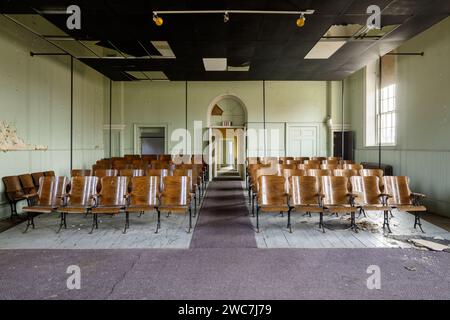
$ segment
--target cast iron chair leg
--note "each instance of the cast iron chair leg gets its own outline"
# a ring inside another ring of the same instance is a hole
[[[28,211],[27,216],[27,225],[25,231],[22,233],[26,233],[31,225],[32,229],[35,229],[34,220],[34,218]]]
[[[195,208],[193,217],[195,218],[197,213],[197,198],[195,194],[194,196],[194,204]]]
[[[384,215],[383,230],[384,230],[386,226],[388,230],[388,233],[392,233],[390,228],[389,221],[389,213],[388,211],[384,211]]]
[[[189,226],[188,233],[190,233],[192,226],[192,210],[190,205],[189,208]]]
[[[157,209],[157,226],[156,231],[155,233],[157,234],[160,228],[160,211],[161,210]]]
[[[320,212],[320,217],[319,228],[321,228],[323,233],[325,233],[325,231],[323,219],[323,212]]]
[[[351,229],[353,229],[355,233],[358,233],[358,228],[355,221],[355,212],[351,212]]]
[[[64,213],[61,212],[60,215],[60,225],[58,231],[57,229],[57,233],[59,233],[63,227],[64,225]]]
[[[288,221],[287,228],[288,228],[290,233],[294,232],[292,231],[291,220],[291,208],[289,208],[288,211]]]
[[[129,227],[129,214],[130,213],[126,212],[125,221],[125,225],[124,229],[123,234],[126,234],[127,230]]]
[[[97,215],[95,212],[93,215],[93,221],[91,231],[90,230],[89,234],[92,234],[94,230],[94,229],[98,229],[97,219]]]
[[[257,204],[256,213],[256,232],[259,233],[259,213],[260,209],[258,205]]]
[[[420,216],[420,213],[415,213],[415,218],[414,229],[416,229],[416,226],[419,225],[419,227],[422,233],[425,233],[422,227]]]

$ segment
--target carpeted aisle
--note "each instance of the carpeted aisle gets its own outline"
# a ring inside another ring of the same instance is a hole
[[[201,211],[191,242],[190,248],[257,248],[254,232],[248,213],[240,181],[214,181],[209,184],[207,193],[205,197]]]

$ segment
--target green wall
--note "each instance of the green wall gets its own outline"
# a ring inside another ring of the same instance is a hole
[[[450,217],[450,59],[450,18],[447,18],[399,47],[398,52],[425,52],[425,56],[397,56],[397,131],[398,137],[396,147],[383,147],[382,162],[394,165],[394,174],[410,176],[413,191],[425,193],[429,196],[426,203],[430,210]],[[345,96],[352,115],[351,124],[356,133],[356,156],[358,161],[373,161],[378,162],[378,149],[364,147],[364,110],[365,102],[364,85],[365,79],[364,70],[360,70],[345,80]]]
[[[0,177],[46,170],[53,170],[59,175],[69,175],[70,157],[70,58],[66,56],[58,56],[47,57],[41,56],[31,57],[29,52],[56,52],[55,48],[0,15],[0,121],[6,121],[14,125],[19,136],[27,143],[48,146],[48,151],[13,151],[0,153]],[[105,78],[85,65],[75,60],[74,67],[73,162],[75,168],[87,168],[104,155],[102,132],[105,97]],[[1,199],[0,216],[9,215],[9,206],[5,205],[2,182],[0,188]]]

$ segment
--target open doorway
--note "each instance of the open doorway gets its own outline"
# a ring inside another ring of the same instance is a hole
[[[165,126],[157,125],[135,125],[135,148],[134,153],[144,155],[152,155],[165,154],[167,149],[167,129]]]
[[[231,95],[222,95],[217,97],[212,101],[208,110],[208,118],[210,153],[209,155],[210,171],[210,179],[223,179],[232,178],[244,179],[245,173],[244,161],[246,156],[245,152],[245,126],[247,115],[245,106],[241,100],[235,96]]]

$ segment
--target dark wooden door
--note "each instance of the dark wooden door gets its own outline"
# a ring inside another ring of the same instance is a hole
[[[344,160],[354,160],[354,132],[352,131],[345,131],[343,136],[342,137],[342,132],[338,131],[336,131],[333,135],[333,145],[334,147],[333,152],[333,156],[338,157],[343,157]],[[342,138],[344,138],[344,155],[342,152]]]

